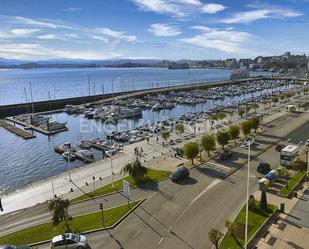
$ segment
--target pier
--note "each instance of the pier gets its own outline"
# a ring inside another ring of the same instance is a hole
[[[12,117],[7,117],[6,120],[7,120],[14,123],[18,124],[24,127],[27,127],[27,129],[31,129],[48,136],[56,134],[60,132],[63,132],[68,130],[68,128],[65,128],[57,130],[51,131],[45,130],[39,127],[23,122],[19,120],[17,120]]]
[[[4,121],[5,120],[0,120],[0,127],[2,127],[11,132],[27,140],[28,139],[34,138],[37,137],[33,134],[17,127]]]
[[[77,105],[91,103],[99,103],[97,104],[109,103],[116,99],[124,99],[132,97],[142,97],[148,94],[159,93],[164,93],[174,91],[180,91],[187,90],[200,89],[225,85],[236,85],[242,82],[249,82],[259,80],[294,80],[301,84],[307,81],[307,79],[284,78],[266,77],[255,77],[257,78],[252,78],[237,80],[232,80],[216,81],[200,83],[180,85],[165,87],[145,89],[124,92],[120,92],[104,94],[79,97],[36,102],[31,103],[27,103],[7,105],[0,106],[0,117],[4,117],[15,116],[19,114],[26,113],[30,110],[35,113],[44,112],[51,112],[62,111],[65,105]]]

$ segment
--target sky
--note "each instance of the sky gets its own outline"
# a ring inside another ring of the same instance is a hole
[[[217,0],[86,0],[0,0],[0,57],[10,59],[33,60],[62,59],[76,59],[95,60],[129,58],[134,59],[166,59],[175,60],[186,59],[199,60],[237,58],[253,58],[257,56],[278,55],[290,50],[294,54],[309,54],[309,0]]]

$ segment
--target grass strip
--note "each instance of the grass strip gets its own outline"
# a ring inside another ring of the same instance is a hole
[[[170,173],[169,171],[165,171],[155,170],[148,168],[148,172],[144,179],[142,181],[136,182],[131,176],[127,176],[122,179],[119,180],[114,182],[114,189],[112,185],[113,184],[109,184],[88,193],[80,196],[71,200],[71,202],[77,202],[89,199],[91,197],[89,196],[95,197],[111,193],[113,192],[122,190],[123,186],[123,180],[125,180],[129,182],[131,188],[140,185],[153,182],[157,182],[168,177],[169,177]]]
[[[230,231],[227,232],[220,245],[220,249],[242,249],[244,244],[244,233],[246,214],[246,209],[244,204],[244,206],[239,213],[233,223],[237,226],[233,235]],[[256,201],[256,209],[254,212],[249,210],[248,221],[248,241],[255,233],[266,220],[275,210],[275,206],[271,205],[268,205],[268,209],[266,211],[259,209],[259,203],[260,202]],[[238,236],[241,234],[243,236]]]
[[[288,182],[288,184],[281,189],[279,193],[280,195],[288,197],[294,190],[297,185],[298,185],[301,180],[302,182],[302,180],[306,173],[304,172],[299,172],[293,176]]]
[[[31,227],[0,237],[0,244],[14,244],[21,245],[30,244],[38,242],[52,239],[52,237],[65,233],[64,227],[64,222],[61,222],[58,226],[53,226],[51,222],[46,223]],[[74,233],[81,233],[92,230],[102,228],[102,220],[101,211],[92,213],[75,217],[69,223],[71,228]],[[130,203],[130,209],[127,204],[113,208],[104,210],[104,214],[105,226],[108,227],[113,225],[139,203],[139,201]]]

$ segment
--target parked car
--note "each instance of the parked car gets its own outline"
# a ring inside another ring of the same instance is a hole
[[[305,145],[309,147],[309,140],[308,138],[305,144]]]
[[[80,235],[72,233],[67,233],[63,235],[59,235],[53,238],[51,244],[51,249],[68,249],[66,248],[75,249],[84,249],[89,248],[87,237],[83,235]]]
[[[255,142],[254,139],[247,139],[247,140],[243,142],[243,145],[242,143],[240,147],[248,149],[247,148],[250,146],[248,145],[252,146],[254,143]]]
[[[257,168],[257,171],[262,174],[266,174],[269,173],[270,169],[271,170],[270,164],[265,162],[261,162],[261,164],[260,162]]]
[[[190,174],[189,170],[185,167],[181,166],[177,168],[176,171],[175,171],[170,175],[170,179],[173,181],[176,181],[182,178],[185,178],[189,176]]]
[[[232,152],[230,151],[225,150],[220,154],[219,159],[222,160],[226,160],[232,157]]]
[[[275,148],[276,151],[281,152],[282,149],[286,147],[286,145],[282,144],[277,144]]]
[[[183,150],[180,148],[176,148],[176,155],[180,157],[183,157]]]

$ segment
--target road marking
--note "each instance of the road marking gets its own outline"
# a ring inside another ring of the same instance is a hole
[[[162,244],[160,243],[163,241],[164,237],[162,237],[158,243],[158,244]]]
[[[228,170],[232,169],[228,167],[223,165],[211,162],[207,162],[206,165],[208,164],[216,166],[221,167]]]
[[[169,232],[172,228],[179,220],[190,207],[203,195],[212,188],[222,181],[223,180],[217,179],[215,180],[209,184],[206,188],[195,197],[191,202],[183,211],[178,217],[175,222],[174,225],[169,228]]]

